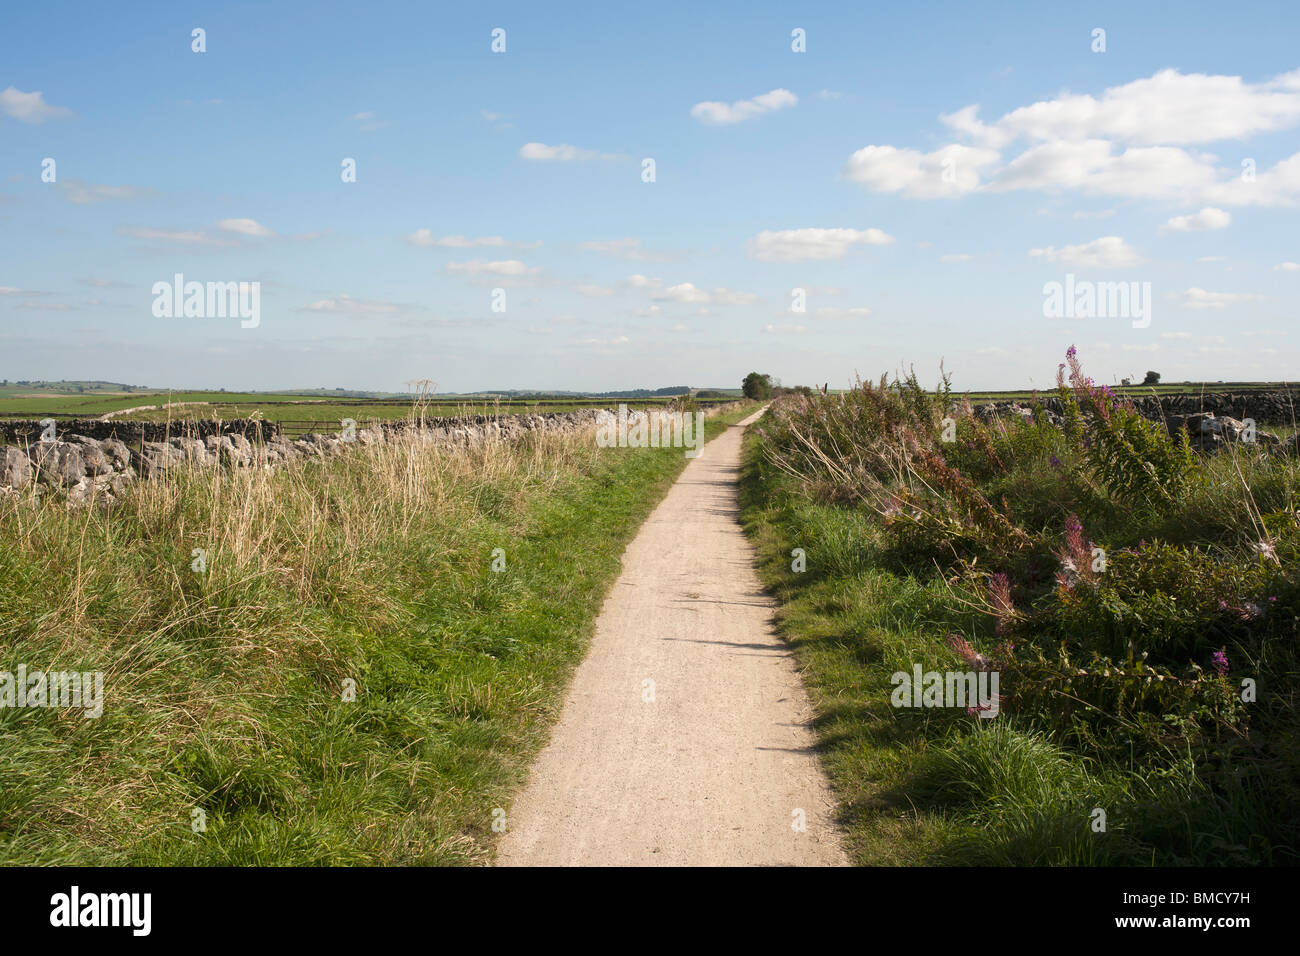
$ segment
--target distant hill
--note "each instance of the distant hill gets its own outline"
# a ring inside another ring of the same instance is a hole
[[[153,391],[150,387],[102,381],[61,380],[56,382],[40,380],[5,380],[0,381],[0,393],[27,392],[45,392],[61,394],[128,393]]]

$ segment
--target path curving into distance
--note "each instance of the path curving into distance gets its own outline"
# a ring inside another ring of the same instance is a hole
[[[497,865],[848,865],[833,820],[833,799],[813,748],[812,710],[789,650],[772,629],[774,603],[763,591],[753,567],[753,551],[738,522],[737,481],[743,428],[762,415],[760,411],[715,439],[688,466],[623,554],[623,570],[602,608],[587,657],[578,668],[550,742],[534,764],[527,786],[514,800],[497,853]],[[806,829],[794,828],[801,810]]]

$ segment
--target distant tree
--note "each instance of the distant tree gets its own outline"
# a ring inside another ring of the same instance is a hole
[[[1161,374],[1159,372],[1148,370],[1142,383],[1144,385],[1154,385],[1158,384],[1161,378]]]
[[[770,376],[759,373],[755,371],[748,374],[744,379],[742,385],[742,391],[744,396],[749,399],[764,400],[771,397],[772,386]]]
[[[1130,386],[1132,383],[1131,378],[1126,377],[1121,379],[1121,386]]]

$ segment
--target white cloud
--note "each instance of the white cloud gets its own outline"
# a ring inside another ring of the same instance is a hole
[[[757,294],[737,292],[720,287],[710,291],[696,287],[693,283],[688,282],[669,287],[652,298],[656,301],[667,301],[688,304],[750,305],[759,302]]]
[[[486,275],[515,277],[536,274],[542,272],[541,267],[530,267],[518,260],[482,261],[480,259],[466,262],[446,264],[447,273],[474,276]]]
[[[1263,296],[1255,294],[1243,293],[1221,293],[1207,291],[1198,287],[1193,287],[1178,295],[1182,302],[1183,307],[1193,309],[1221,309],[1229,305],[1252,301],[1263,300]]]
[[[888,245],[895,241],[893,237],[876,228],[861,230],[846,228],[803,228],[777,231],[765,230],[748,242],[749,255],[761,261],[780,262],[839,259],[844,257],[852,245]]]
[[[989,126],[978,121],[978,106],[969,106],[939,119],[952,129],[996,149],[1019,137],[1043,141],[1101,138],[1142,145],[1196,144],[1243,139],[1258,133],[1286,129],[1300,121],[1300,70],[1257,84],[1245,83],[1240,76],[1187,74],[1166,68],[1149,77],[1106,89],[1098,99],[1090,95],[1065,93],[1009,112]]]
[[[764,113],[796,105],[798,101],[797,96],[786,89],[778,88],[767,93],[745,100],[739,100],[729,104],[716,101],[701,102],[692,107],[691,116],[701,122],[712,125],[725,125],[737,123]]]
[[[662,286],[662,280],[657,278],[650,278],[640,274],[635,274],[628,277],[625,281],[628,286],[632,288],[645,288],[656,289]]]
[[[802,334],[807,332],[807,327],[802,325],[783,325],[767,324],[764,330],[765,333],[772,334]]]
[[[39,124],[48,119],[64,118],[73,114],[68,108],[53,106],[45,102],[41,91],[23,92],[11,85],[0,93],[0,112],[10,117],[26,123]]]
[[[1273,267],[1275,271],[1300,271],[1300,263],[1287,261],[1278,264]]]
[[[276,233],[250,218],[233,218],[220,220],[216,225],[221,230],[247,236],[261,238],[273,237]]]
[[[927,154],[911,149],[901,149],[891,146],[871,145],[858,150],[850,157],[842,172],[847,178],[877,192],[898,193],[910,198],[933,198],[962,195],[979,188],[981,179],[981,170],[999,161],[1000,155],[994,150],[951,144]]]
[[[614,159],[619,157],[614,154],[607,154],[566,144],[550,145],[538,142],[529,142],[520,148],[519,156],[525,159],[539,161],[580,161],[600,159]]]
[[[580,294],[586,297],[605,297],[613,294],[614,290],[610,288],[590,283],[580,283],[575,286],[575,290]]]
[[[1155,199],[1178,199],[1204,194],[1214,186],[1218,176],[1213,157],[1205,154],[1193,154],[1175,147],[1132,147],[1116,154],[1111,143],[1101,140],[1051,142],[1030,148],[999,171],[989,189],[995,191],[1026,189],[1042,190],[1075,189],[1091,194]]]
[[[1220,167],[1218,156],[1180,148],[1285,129],[1300,122],[1300,70],[1252,85],[1238,77],[1164,72],[1107,90],[1098,98],[1068,93],[1009,112],[991,125],[980,122],[976,105],[939,117],[949,129],[971,140],[978,154],[956,163],[957,181],[942,188],[933,178],[937,155],[889,146],[871,146],[852,155],[845,172],[877,192],[892,192],[915,198],[953,197],[975,190],[1075,190],[1092,195],[1200,202],[1217,206],[1249,205],[1292,206],[1300,199],[1300,152],[1247,179],[1239,166]],[[981,184],[983,168],[1001,161],[997,152],[1022,138],[1031,145]],[[972,158],[985,160],[963,172]]]
[[[1030,250],[1029,256],[1051,262],[1058,262],[1077,267],[1106,268],[1126,268],[1138,265],[1144,261],[1140,255],[1119,236],[1105,236],[1090,242],[1061,248],[1049,247]]]
[[[389,314],[397,312],[399,308],[395,303],[376,300],[358,300],[344,293],[332,298],[321,299],[299,307],[296,311],[355,315],[366,314]]]
[[[725,288],[715,288],[711,294],[711,301],[716,304],[727,305],[753,305],[761,300],[757,294],[732,291]]]
[[[1300,194],[1300,151],[1274,165],[1271,169],[1258,172],[1253,180],[1244,179],[1241,168],[1233,169],[1228,178],[1209,187],[1204,194],[1207,201],[1233,205],[1294,206]]]
[[[699,289],[690,282],[668,287],[663,293],[654,297],[657,301],[671,301],[683,303],[707,303],[711,301],[708,291]]]
[[[370,131],[383,128],[388,125],[387,121],[377,119],[377,114],[373,111],[362,111],[352,115],[351,119],[361,124],[359,128],[363,131]]]
[[[1207,207],[1194,214],[1171,218],[1161,228],[1161,232],[1186,232],[1215,230],[1225,228],[1231,223],[1231,215],[1223,210],[1213,207]]]
[[[533,242],[509,241],[500,236],[468,237],[461,235],[452,235],[435,238],[428,228],[421,228],[403,238],[411,245],[423,247],[464,248],[495,247],[535,248],[540,245],[540,241]]]
[[[93,184],[77,179],[61,180],[57,185],[66,200],[75,204],[91,204],[113,200],[131,200],[148,197],[154,194],[154,190],[132,186],[116,186]]]

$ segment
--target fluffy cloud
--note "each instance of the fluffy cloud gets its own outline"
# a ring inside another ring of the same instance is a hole
[[[687,304],[750,305],[759,301],[759,296],[751,293],[737,292],[720,287],[711,291],[699,288],[688,282],[669,287],[653,297],[655,301],[666,301]]]
[[[692,107],[691,116],[701,122],[711,125],[725,125],[737,123],[765,113],[796,105],[798,101],[797,96],[786,89],[778,88],[767,93],[745,100],[736,101],[730,104],[716,101],[701,102]]]
[[[978,189],[981,181],[981,170],[998,162],[1001,156],[994,150],[951,144],[929,153],[889,146],[871,145],[858,150],[850,157],[843,170],[844,177],[877,192],[899,193],[910,198],[932,198],[960,195]]]
[[[1274,271],[1300,271],[1300,263],[1298,263],[1287,261],[1274,266]]]
[[[1090,242],[1061,248],[1049,247],[1030,250],[1029,256],[1051,262],[1059,262],[1070,266],[1098,268],[1125,268],[1135,266],[1144,261],[1140,255],[1119,236],[1105,236]]]
[[[861,230],[846,228],[804,228],[795,230],[763,231],[748,242],[749,255],[761,261],[785,262],[842,259],[852,245],[886,245],[895,242],[893,237],[876,228]]]
[[[39,124],[49,119],[64,118],[73,114],[68,108],[53,106],[45,102],[41,91],[23,92],[11,85],[0,93],[0,112],[19,121],[32,124]]]
[[[1171,218],[1161,229],[1162,232],[1186,232],[1215,230],[1225,228],[1231,223],[1231,214],[1214,207],[1207,207],[1194,214]]]
[[[405,241],[412,245],[423,247],[466,248],[512,246],[518,248],[530,248],[538,246],[541,242],[510,242],[499,236],[471,237],[456,235],[435,238],[430,229],[422,228],[404,237]]]
[[[132,186],[116,186],[93,184],[76,179],[60,180],[57,185],[66,200],[75,204],[91,204],[114,200],[131,200],[148,197],[154,195],[154,190]]]
[[[1257,84],[1246,83],[1240,76],[1185,74],[1166,68],[1149,77],[1106,89],[1098,99],[1090,95],[1067,93],[1014,110],[987,126],[978,120],[978,106],[969,106],[940,118],[951,129],[992,148],[1000,148],[1018,138],[1046,141],[1100,138],[1141,145],[1196,144],[1243,139],[1255,134],[1288,128],[1300,121],[1300,70]]]
[[[378,314],[390,314],[398,311],[400,307],[393,303],[375,300],[356,300],[345,293],[332,298],[321,299],[299,307],[296,311],[353,315]]]
[[[1165,69],[1152,76],[1105,90],[1100,97],[1067,93],[1011,111],[989,125],[980,121],[976,105],[939,117],[950,130],[974,144],[971,148],[951,145],[929,154],[877,144],[854,153],[845,169],[848,177],[875,191],[927,199],[959,196],[975,190],[1076,190],[1091,195],[1185,201],[1190,198],[1218,206],[1244,205],[1289,206],[1300,202],[1300,152],[1253,176],[1243,176],[1241,168],[1220,167],[1216,155],[1182,148],[1276,131],[1300,124],[1300,70],[1252,85],[1240,77],[1182,73]],[[1017,140],[1029,141],[1029,146],[999,169],[1000,152]],[[948,181],[937,180],[934,174],[944,158],[952,159]],[[951,150],[974,149],[965,157],[953,156]]]
[[[267,238],[276,235],[273,231],[250,218],[233,218],[220,220],[217,224],[217,228],[225,231],[256,238]]]
[[[1021,154],[998,173],[990,187],[994,191],[1025,189],[1043,190],[1076,189],[1091,194],[1141,198],[1180,199],[1188,195],[1203,194],[1215,184],[1218,175],[1212,157],[1171,147],[1135,147],[1116,153],[1111,143],[1100,140],[1052,142],[1033,147]]]
[[[537,161],[581,161],[601,159],[614,159],[619,157],[614,154],[607,154],[566,144],[550,145],[538,142],[530,142],[521,147],[519,151],[519,156],[525,159]]]
[[[1183,307],[1193,309],[1222,309],[1229,305],[1252,301],[1262,300],[1263,296],[1246,293],[1225,293],[1211,292],[1197,287],[1193,287],[1178,295]]]
[[[516,277],[541,273],[541,267],[530,267],[518,260],[482,261],[480,259],[466,262],[447,264],[446,269],[448,273],[453,274],[475,276],[499,276]]]

